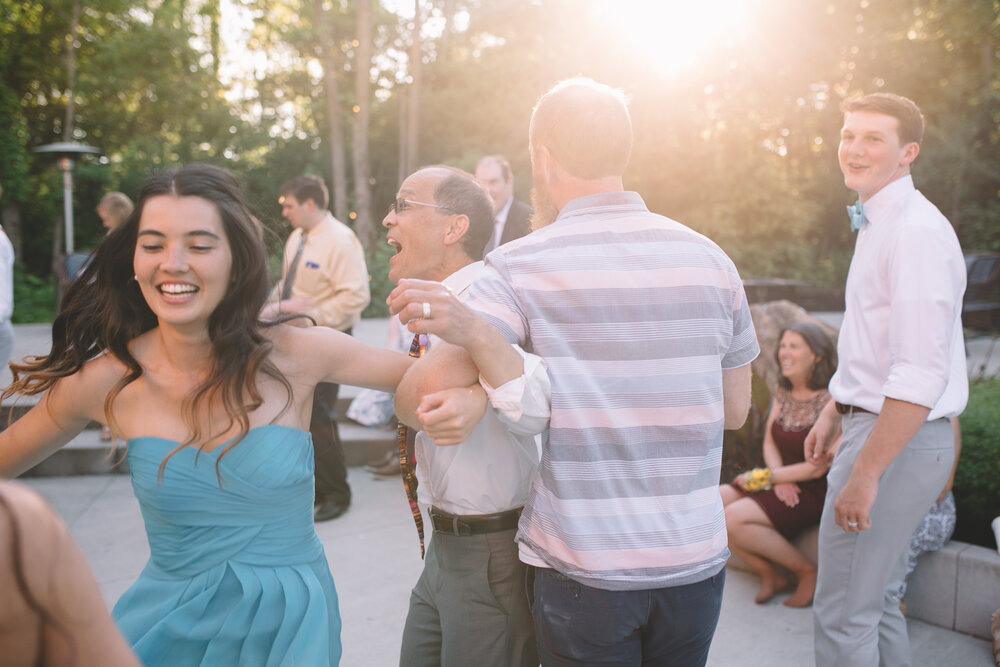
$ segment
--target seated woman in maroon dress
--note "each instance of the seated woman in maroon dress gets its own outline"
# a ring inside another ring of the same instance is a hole
[[[755,601],[762,604],[792,584],[774,563],[795,575],[797,586],[784,605],[803,608],[811,603],[816,585],[816,566],[790,542],[799,534],[819,522],[826,491],[826,475],[831,461],[818,466],[804,460],[803,446],[805,438],[830,396],[826,388],[837,364],[834,344],[819,326],[799,320],[790,324],[782,331],[776,353],[779,370],[779,384],[774,394],[764,436],[763,455],[767,467],[740,474],[732,483],[719,488],[724,503],[730,549],[763,578]]]

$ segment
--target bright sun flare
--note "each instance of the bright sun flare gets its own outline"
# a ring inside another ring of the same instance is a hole
[[[598,0],[595,7],[602,25],[612,27],[625,40],[634,45],[644,59],[655,64],[663,73],[672,74],[685,70],[710,49],[720,48],[739,36],[746,24],[748,0]]]

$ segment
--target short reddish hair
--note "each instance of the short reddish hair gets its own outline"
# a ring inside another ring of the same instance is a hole
[[[857,111],[869,111],[886,115],[896,118],[898,122],[898,131],[900,143],[905,144],[914,142],[919,144],[922,140],[924,129],[924,119],[918,106],[908,98],[890,93],[874,93],[863,97],[846,100],[842,105],[842,109],[845,114]]]

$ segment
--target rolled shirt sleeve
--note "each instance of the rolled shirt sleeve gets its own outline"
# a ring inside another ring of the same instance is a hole
[[[960,311],[965,287],[965,267],[956,264],[961,258],[959,254],[941,252],[951,242],[941,231],[922,227],[903,229],[896,239],[890,255],[888,276],[893,297],[889,307],[889,373],[881,392],[886,397],[933,408],[946,389],[951,373],[951,352],[954,345],[956,313]]]
[[[496,388],[492,387],[481,375],[480,381],[499,420],[505,424],[511,431],[520,435],[534,435],[542,432],[548,427],[551,414],[551,386],[545,363],[540,357],[527,353],[515,344],[514,349],[521,355],[524,362],[524,374]]]

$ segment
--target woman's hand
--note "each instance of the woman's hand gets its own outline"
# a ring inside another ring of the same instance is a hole
[[[793,508],[799,504],[799,499],[801,491],[797,484],[789,482],[776,484],[773,487],[775,496],[787,506]]]
[[[749,492],[746,485],[746,472],[736,475],[732,482],[737,485],[741,489],[745,492]]]

